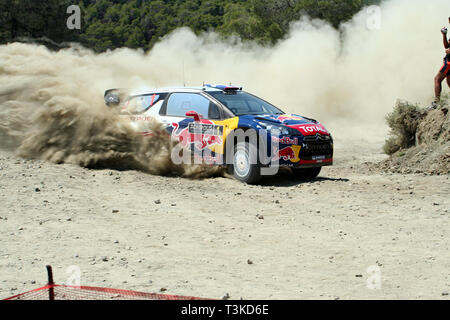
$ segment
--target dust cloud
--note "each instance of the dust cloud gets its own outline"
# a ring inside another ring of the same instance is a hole
[[[136,135],[128,123],[103,104],[103,93],[108,88],[121,88],[139,89],[181,85],[198,86],[204,83],[232,83],[260,96],[287,111],[315,118],[330,128],[338,138],[361,136],[369,140],[375,136],[379,137],[387,132],[384,117],[393,107],[397,98],[428,104],[433,96],[433,77],[442,63],[443,52],[440,29],[447,22],[450,5],[449,0],[393,0],[382,3],[378,16],[364,9],[338,31],[323,21],[304,19],[292,24],[289,34],[273,47],[266,47],[236,38],[222,39],[215,33],[207,33],[197,36],[188,29],[179,29],[164,38],[148,53],[139,50],[121,49],[98,54],[74,44],[71,48],[53,52],[42,46],[16,43],[0,46],[0,145],[16,149],[18,154],[27,158],[37,158],[59,163],[73,163],[89,167],[106,167],[122,169],[137,169],[153,173],[192,176],[205,175],[203,168],[184,168],[170,163],[171,141],[157,124],[152,125],[155,136],[147,139]],[[368,21],[379,18],[379,28],[368,26]]]

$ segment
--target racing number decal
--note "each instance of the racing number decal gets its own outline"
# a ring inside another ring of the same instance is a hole
[[[189,133],[194,134],[198,134],[210,136],[217,136],[222,137],[223,135],[223,130],[224,132],[223,126],[220,125],[200,123],[196,122],[191,122],[193,123],[189,123]]]

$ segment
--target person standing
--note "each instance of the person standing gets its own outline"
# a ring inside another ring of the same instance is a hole
[[[445,28],[440,29],[443,36],[443,42],[446,54],[444,58],[444,63],[437,74],[434,79],[435,99],[431,105],[428,109],[436,109],[440,100],[441,93],[442,89],[442,82],[445,78],[447,83],[450,89],[450,48],[449,41],[447,38],[447,28],[443,27]],[[450,16],[449,18],[449,24],[450,22]]]

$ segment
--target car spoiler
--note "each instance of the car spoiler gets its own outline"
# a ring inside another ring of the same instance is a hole
[[[116,106],[120,104],[126,94],[126,90],[122,89],[109,89],[105,91],[104,95],[104,99],[107,106]]]

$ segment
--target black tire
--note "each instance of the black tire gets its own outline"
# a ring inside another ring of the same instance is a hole
[[[312,180],[316,178],[319,174],[321,171],[322,167],[316,167],[312,168],[292,168],[292,170],[295,176],[302,180]]]
[[[233,156],[233,164],[229,168],[233,175],[236,179],[249,184],[255,184],[259,182],[262,178],[261,173],[261,167],[257,160],[258,151],[256,146],[247,142],[240,142],[235,145]]]

